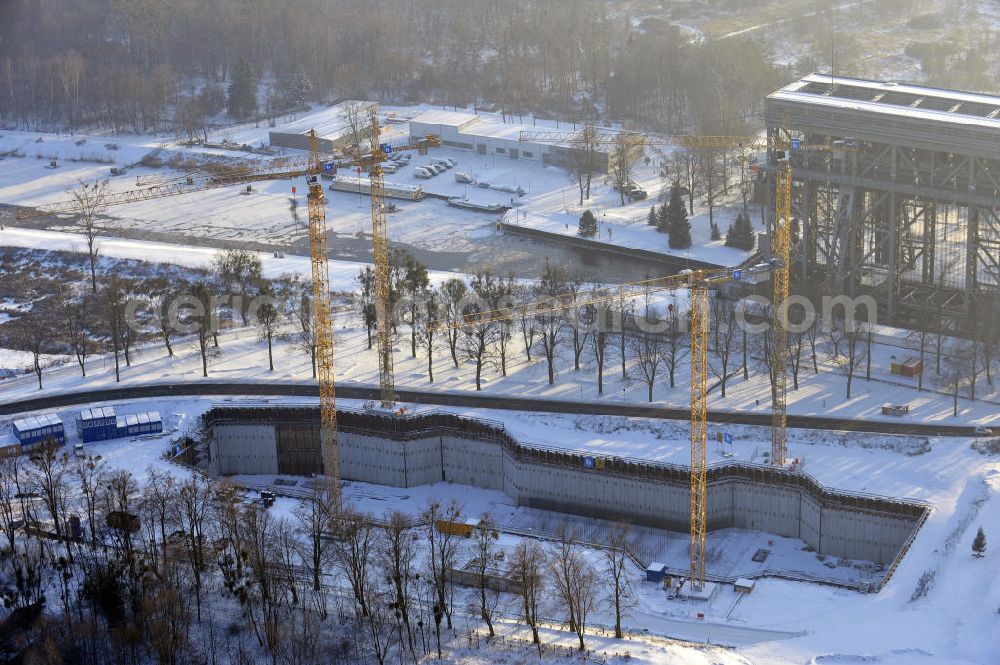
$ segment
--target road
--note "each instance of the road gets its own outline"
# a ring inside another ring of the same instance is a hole
[[[12,415],[25,412],[107,401],[149,398],[215,396],[288,397],[318,398],[318,386],[310,383],[246,383],[198,381],[190,383],[141,384],[118,388],[106,388],[43,396],[0,404],[0,415]],[[484,408],[528,412],[620,416],[675,420],[689,420],[690,412],[686,409],[604,402],[506,397],[470,392],[420,391],[400,389],[396,391],[399,402],[470,408]],[[973,428],[963,426],[855,420],[817,416],[789,415],[787,420],[789,428],[833,430],[867,433],[933,436],[975,436]],[[769,426],[771,422],[770,414],[722,411],[709,411],[708,418],[711,422]],[[377,386],[361,384],[337,385],[337,396],[347,399],[370,400],[379,399]]]

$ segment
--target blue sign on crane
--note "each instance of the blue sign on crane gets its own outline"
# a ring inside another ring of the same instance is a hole
[[[733,438],[731,434],[727,432],[725,433],[724,434],[724,440],[725,444],[732,444],[733,442]]]
[[[393,149],[391,145],[387,143],[385,143],[380,145],[380,149],[383,153],[387,154],[391,154],[393,151]]]
[[[792,138],[791,141],[791,149],[794,150],[799,150],[801,145],[801,142],[799,138]]]
[[[326,172],[330,172],[334,170],[334,163],[332,162],[327,162],[323,164],[323,170]]]
[[[594,457],[589,456],[585,456],[583,459],[584,468],[591,469],[595,468],[595,461]]]
[[[742,272],[744,272],[740,269],[734,269],[732,273],[732,279],[735,280],[740,280],[742,276]]]

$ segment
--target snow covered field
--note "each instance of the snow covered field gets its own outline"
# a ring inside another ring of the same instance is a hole
[[[425,156],[414,155],[410,164],[385,177],[388,184],[422,185],[427,193],[513,207],[506,220],[554,232],[575,234],[581,212],[591,208],[601,225],[598,241],[697,258],[725,265],[737,265],[747,254],[710,239],[708,219],[700,204],[691,220],[694,247],[680,252],[668,250],[666,238],[643,223],[664,187],[654,158],[648,165],[639,160],[633,179],[649,193],[650,200],[621,205],[606,176],[595,176],[590,199],[580,206],[576,182],[564,169],[531,160],[517,160],[442,147]],[[154,153],[163,161],[260,160],[260,155],[200,146],[189,147],[169,138],[146,136],[119,137],[10,131],[0,132],[0,152],[13,155],[0,159],[0,203],[34,206],[64,202],[78,183],[110,178],[111,191],[136,190],[139,177],[145,181],[176,178],[182,172],[168,166],[152,168],[139,165],[143,157]],[[289,247],[308,239],[303,180],[259,182],[248,196],[241,187],[214,189],[175,197],[110,207],[101,225],[107,232],[170,234],[188,240],[242,241]],[[389,216],[390,240],[429,251],[476,254],[483,238],[493,233],[498,216],[450,207],[445,200],[429,198],[419,202],[395,201],[400,211]],[[360,238],[370,233],[370,202],[367,196],[345,192],[330,192],[327,197],[327,224],[336,238]],[[267,146],[268,127],[251,125],[221,131],[210,139],[255,147]],[[407,119],[430,106],[385,108],[392,120],[384,139],[397,145],[408,141]],[[414,177],[413,169],[439,156],[456,160],[457,166],[427,180]],[[523,196],[456,182],[454,175],[460,171],[492,186],[524,189]],[[717,209],[715,219],[724,234],[736,210]],[[320,109],[311,116],[319,126],[332,111]],[[111,168],[129,166],[128,174],[111,177]],[[73,231],[69,220],[49,228]]]
[[[641,569],[629,569],[640,599],[625,621],[634,638],[618,643],[596,635],[588,638],[599,649],[621,653],[628,650],[639,663],[739,663],[744,664],[859,663],[990,663],[1000,639],[993,627],[1000,602],[1000,584],[996,576],[998,554],[991,550],[983,560],[971,557],[970,542],[979,524],[988,530],[1000,520],[1000,461],[981,456],[962,439],[937,439],[916,455],[904,437],[886,437],[879,448],[866,441],[815,431],[804,444],[804,432],[793,431],[791,435],[808,454],[807,471],[832,487],[918,497],[933,504],[933,512],[886,589],[872,596],[826,586],[769,579],[759,580],[753,593],[741,598],[726,588],[710,606],[667,600],[656,586],[643,583]],[[451,409],[472,416],[499,419],[517,436],[581,449],[641,455],[657,450],[664,459],[684,458],[688,442],[660,421],[584,416],[534,416],[501,411]],[[344,497],[351,504],[377,515],[393,510],[417,513],[429,496],[461,499],[469,516],[490,510],[511,527],[544,529],[543,513],[513,508],[510,499],[501,493],[446,484],[402,489],[349,482]],[[112,466],[129,469],[142,479],[150,467],[182,475],[184,471],[160,458],[174,427],[182,431],[212,403],[207,398],[119,402],[121,413],[157,407],[166,417],[167,434],[158,440],[127,440],[87,445],[87,453],[101,455]],[[657,635],[735,646],[734,651],[657,642]],[[766,429],[744,428],[737,448],[766,443]],[[516,604],[505,604],[501,635],[515,635]],[[289,515],[295,506],[294,499],[278,499],[275,515]],[[596,632],[611,622],[606,609],[599,609],[592,621]],[[517,538],[504,534],[499,545],[510,548]],[[747,557],[754,548],[752,540],[742,543]],[[919,580],[930,574],[932,582],[923,586]],[[733,547],[740,541],[715,541]],[[345,407],[361,406],[346,399]],[[723,459],[717,449],[711,458]]]

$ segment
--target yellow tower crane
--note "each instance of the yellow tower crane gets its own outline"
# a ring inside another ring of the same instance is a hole
[[[618,152],[623,144],[632,147],[655,146],[682,147],[692,149],[737,149],[744,157],[747,153],[767,150],[776,160],[775,212],[770,250],[775,262],[773,269],[772,323],[774,378],[772,397],[771,464],[784,467],[787,457],[787,377],[788,359],[787,304],[789,293],[789,272],[791,248],[791,199],[792,171],[789,156],[790,149],[806,151],[844,151],[850,148],[825,144],[807,145],[793,142],[786,118],[782,131],[766,140],[748,136],[674,135],[652,136],[637,132],[615,132],[601,131],[589,126],[577,132],[543,131],[522,131],[519,140],[525,142],[559,144],[577,149],[600,147]],[[707,383],[707,364],[698,364],[692,361],[693,382]]]
[[[320,152],[318,138],[314,129],[309,135],[309,155],[303,158],[283,158],[267,161],[236,164],[226,173],[195,178],[186,176],[170,180],[163,180],[144,188],[115,192],[101,192],[99,201],[93,204],[96,209],[263,181],[306,177],[308,188],[308,209],[314,319],[317,338],[316,359],[321,411],[321,453],[325,476],[334,499],[339,500],[339,460],[334,361],[334,339],[328,261],[329,253],[326,220],[326,200],[320,175],[342,168],[360,167],[369,169],[373,176],[371,191],[373,222],[381,215],[381,236],[375,232],[376,257],[380,256],[378,237],[382,238],[382,256],[385,257],[384,203],[380,164],[392,150],[425,150],[440,143],[437,137],[432,136],[395,148],[378,144],[378,129],[373,117],[373,149],[347,159],[325,160]],[[82,205],[77,199],[35,208],[19,207],[15,213],[18,220],[46,215],[79,213]],[[383,272],[382,284],[389,284]]]

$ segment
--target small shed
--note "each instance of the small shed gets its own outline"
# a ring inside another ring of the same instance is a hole
[[[922,373],[923,363],[919,357],[914,356],[910,356],[898,362],[894,357],[891,364],[891,374],[908,377],[914,377],[918,376]]]
[[[646,567],[646,581],[661,584],[666,575],[667,565],[659,562],[653,562]]]
[[[738,578],[734,583],[734,590],[738,593],[743,593],[748,594],[752,592],[755,587],[755,581],[747,578]]]

